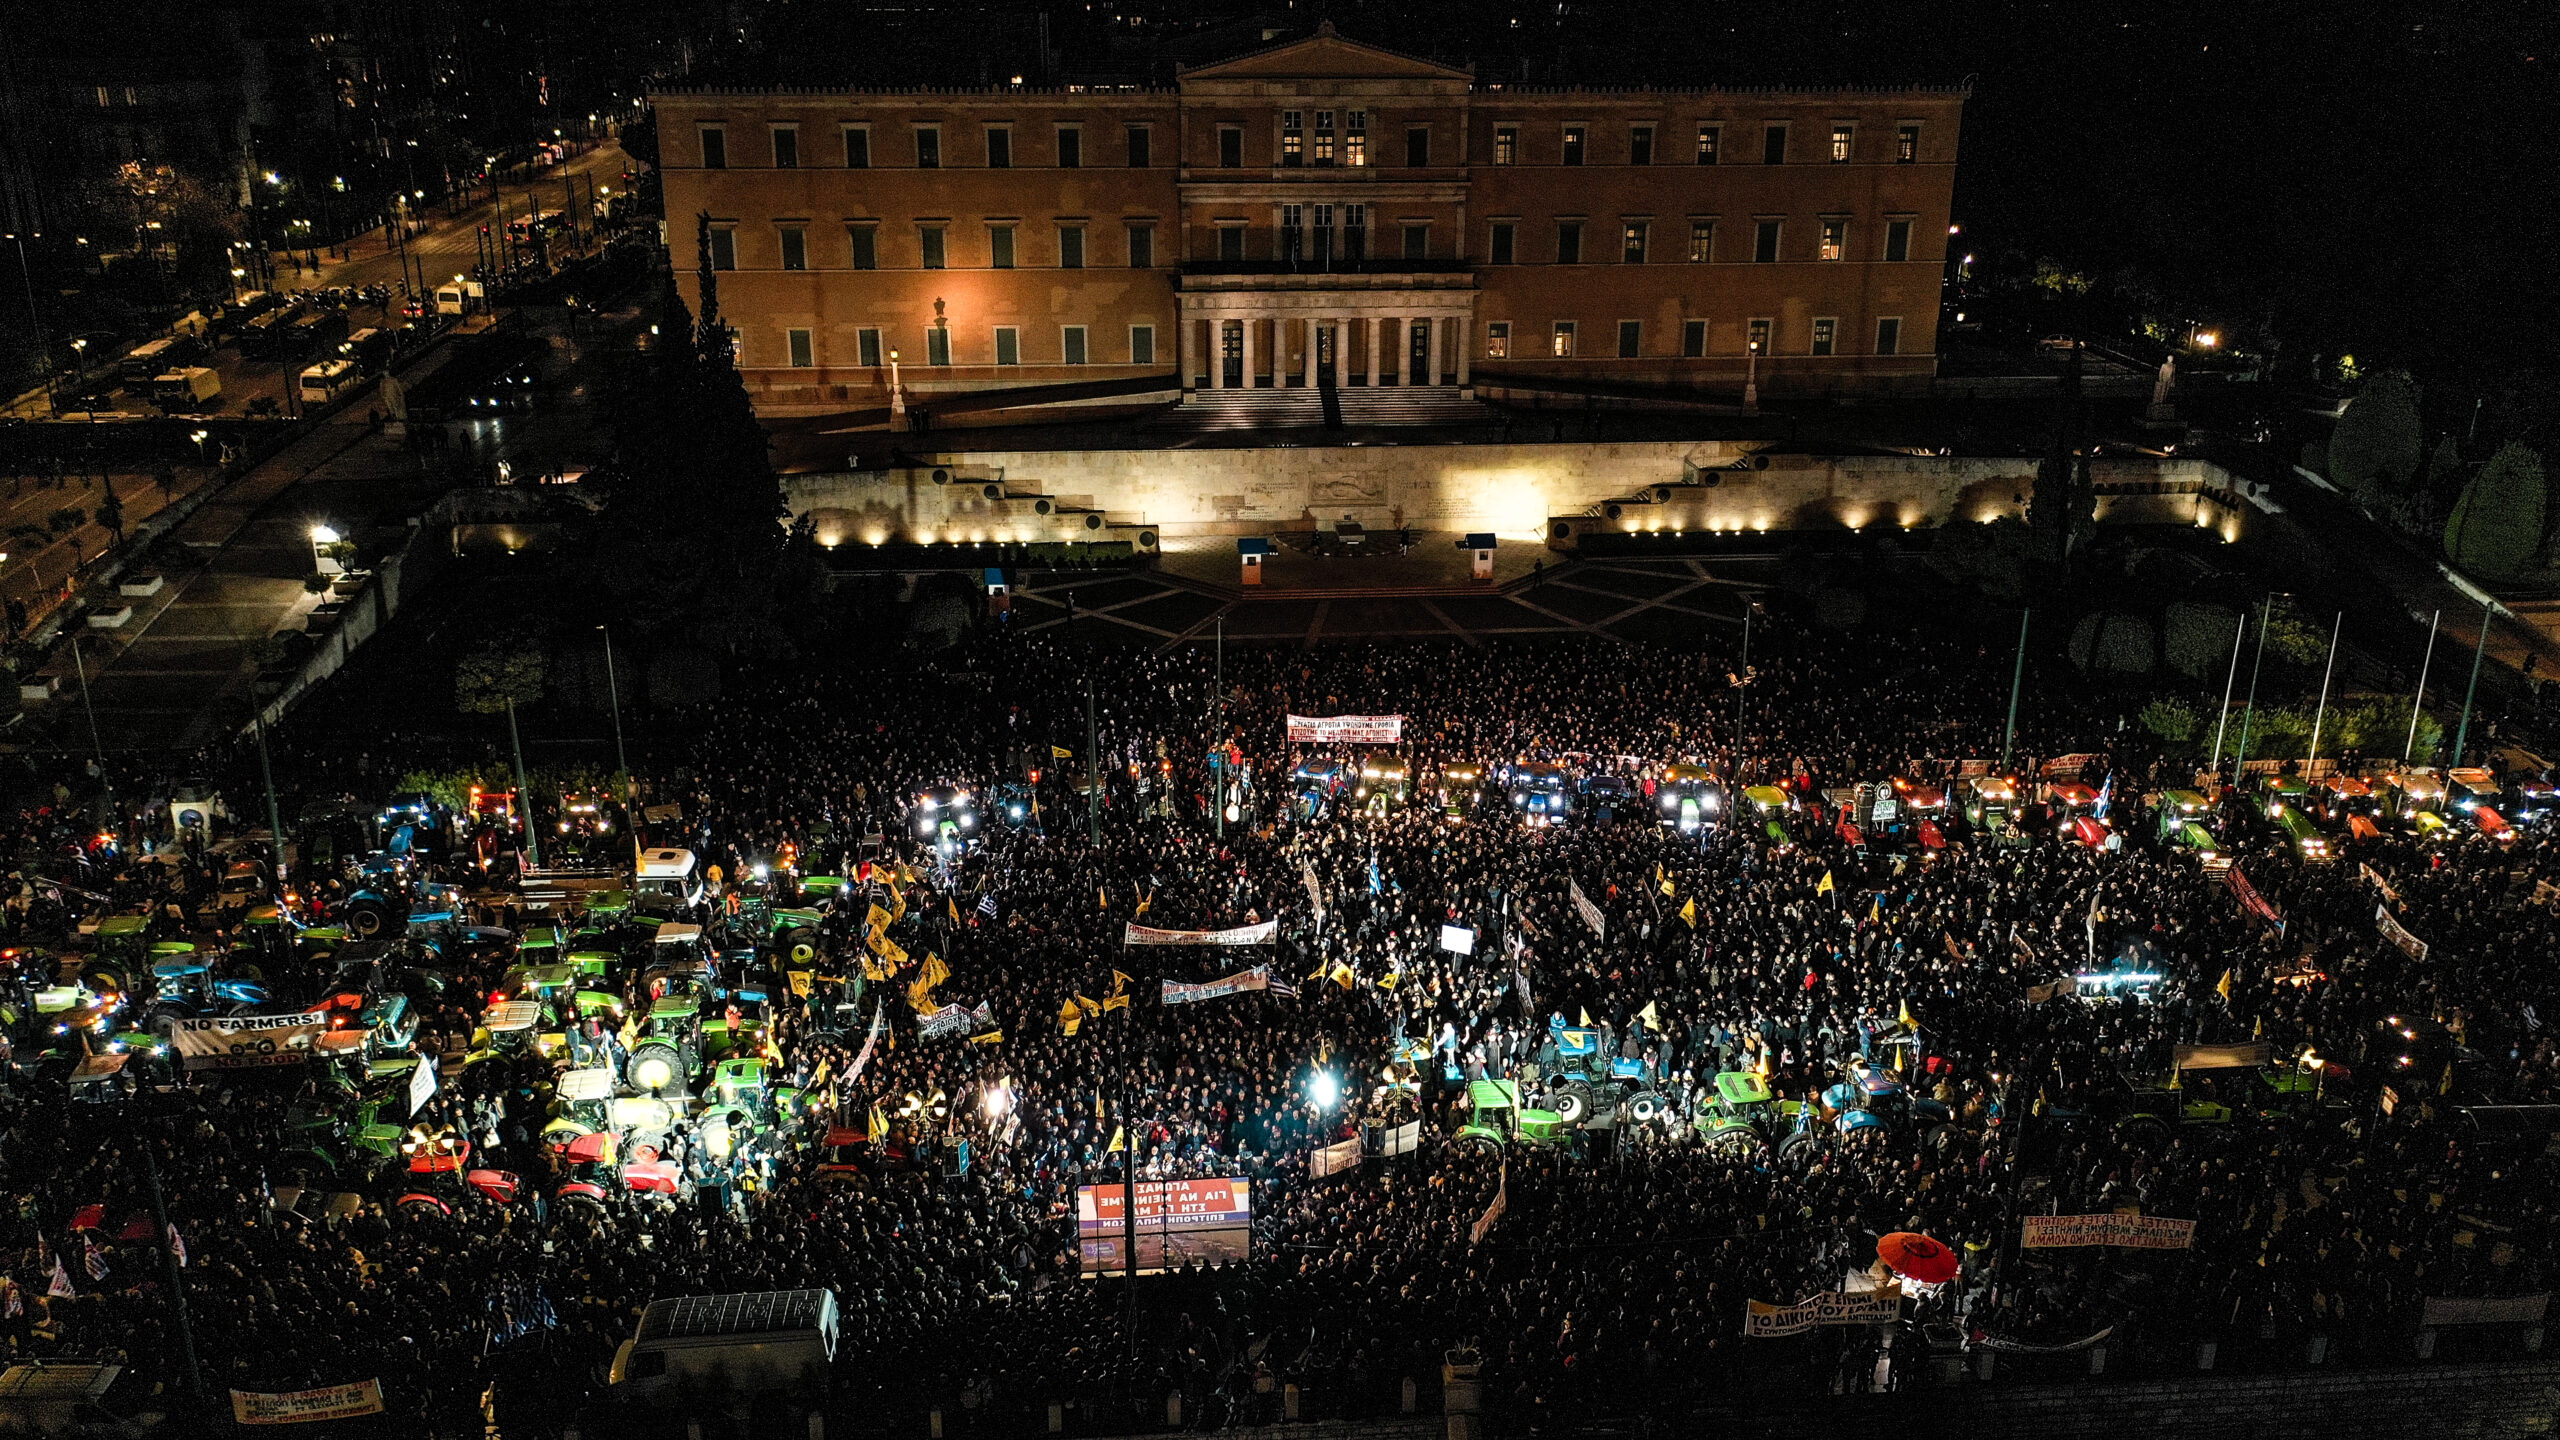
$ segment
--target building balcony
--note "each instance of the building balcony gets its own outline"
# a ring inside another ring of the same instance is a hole
[[[1194,289],[1226,280],[1260,286],[1279,279],[1285,283],[1322,286],[1348,279],[1385,279],[1397,283],[1449,289],[1453,282],[1471,289],[1474,267],[1471,262],[1455,259],[1376,258],[1352,260],[1337,256],[1322,260],[1307,258],[1291,260],[1211,260],[1187,262],[1182,266],[1183,288]]]

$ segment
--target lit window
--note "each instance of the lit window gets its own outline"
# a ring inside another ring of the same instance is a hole
[[[1698,131],[1696,164],[1713,166],[1718,163],[1721,137],[1721,126],[1717,124],[1701,124]]]
[[[1836,320],[1831,318],[1817,318],[1812,323],[1810,354],[1817,356],[1829,356],[1835,353]]]
[[[1574,353],[1576,322],[1561,321],[1555,323],[1552,342],[1552,354],[1558,358],[1571,358]]]
[[[1366,136],[1366,111],[1349,111],[1346,116],[1344,162],[1349,167],[1365,167],[1367,163]]]
[[[1768,318],[1754,318],[1749,321],[1748,334],[1748,347],[1753,352],[1765,354],[1769,351],[1772,332],[1772,320]]]
[[[1586,128],[1581,126],[1567,126],[1564,130],[1562,140],[1562,165],[1580,165],[1584,162],[1587,134]]]
[[[1489,322],[1486,328],[1486,357],[1490,359],[1508,359],[1511,325],[1507,322]]]
[[[1847,163],[1852,157],[1854,129],[1850,124],[1833,124],[1831,131],[1830,156],[1832,163]]]
[[[1712,257],[1714,225],[1708,221],[1692,221],[1688,257],[1691,263],[1708,263]]]
[[[1303,111],[1287,110],[1281,113],[1281,164],[1285,167],[1295,167],[1304,164],[1304,144]]]
[[[1330,110],[1318,110],[1316,114],[1313,161],[1316,166],[1327,167],[1334,163],[1335,149],[1334,112]]]
[[[1518,131],[1516,127],[1504,126],[1495,128],[1493,163],[1497,165],[1512,165],[1518,162]]]
[[[1847,219],[1827,218],[1821,222],[1821,235],[1820,258],[1826,261],[1838,261],[1844,257]]]
[[[1643,264],[1646,259],[1647,238],[1649,227],[1647,222],[1626,222],[1623,233],[1622,258],[1624,264]]]
[[[1898,127],[1897,140],[1896,162],[1900,164],[1911,164],[1916,163],[1921,127],[1915,123],[1907,123]]]

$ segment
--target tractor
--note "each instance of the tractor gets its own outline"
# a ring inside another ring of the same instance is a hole
[[[1470,1121],[1457,1132],[1456,1142],[1461,1148],[1496,1153],[1512,1142],[1533,1147],[1564,1148],[1574,1145],[1574,1127],[1552,1111],[1521,1107],[1518,1081],[1506,1080],[1480,1080],[1469,1083],[1468,1096],[1472,1113]]]

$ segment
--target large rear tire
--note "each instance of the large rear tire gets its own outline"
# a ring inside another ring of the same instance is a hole
[[[1789,1169],[1799,1171],[1809,1168],[1827,1149],[1825,1137],[1817,1132],[1808,1131],[1790,1135],[1779,1144],[1777,1155],[1780,1164]]]
[[[2117,1124],[2116,1134],[2119,1141],[2129,1147],[2155,1157],[2165,1153],[2171,1144],[2172,1132],[2166,1121],[2152,1115],[2134,1115]]]
[[[1578,1126],[1590,1118],[1594,1110],[1594,1099],[1589,1086],[1577,1081],[1567,1083],[1548,1093],[1545,1106],[1567,1127]]]

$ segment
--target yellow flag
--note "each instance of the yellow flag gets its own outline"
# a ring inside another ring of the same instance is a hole
[[[1382,990],[1392,991],[1400,984],[1401,978],[1400,973],[1391,972],[1380,979],[1376,985]]]
[[[1087,1017],[1097,1016],[1103,1012],[1103,1004],[1079,993],[1074,996],[1072,1003],[1080,1008]]]
[[[1108,1011],[1129,1009],[1132,997],[1125,991],[1130,979],[1125,973],[1114,970],[1113,975],[1114,984],[1111,993],[1102,1003],[1101,1010]]]
[[[1004,1036],[1000,1028],[981,1035],[970,1037],[967,1043],[975,1045],[990,1045],[1002,1043]]]
[[[1906,997],[1899,1005],[1897,1017],[1897,1022],[1903,1028],[1907,1030],[1917,1029],[1916,1021],[1912,1015]]]
[[[929,987],[937,986],[949,978],[950,973],[947,963],[942,961],[935,955],[929,953],[922,970],[922,980]]]
[[[786,973],[793,995],[804,999],[808,997],[814,976],[813,971],[791,971]]]
[[[1097,886],[1097,898],[1098,910],[1107,911],[1109,904],[1107,893],[1107,889]]]
[[[1052,758],[1071,759],[1073,754],[1071,750],[1053,745],[1051,749]]]
[[[1124,1131],[1122,1127],[1115,1125],[1112,1138],[1106,1152],[1113,1154],[1120,1153],[1126,1148]]]
[[[1346,963],[1337,963],[1330,975],[1331,979],[1342,988],[1348,990],[1356,988],[1357,979],[1356,972]]]
[[[1093,1114],[1097,1121],[1103,1119],[1105,1115],[1105,1111],[1102,1098],[1097,1090],[1094,1096]]]
[[[1817,894],[1826,894],[1833,893],[1835,887],[1832,873],[1827,869],[1817,886]]]
[[[1132,977],[1115,969],[1113,973],[1113,995],[1117,996],[1124,992]]]
[[[906,993],[914,1009],[921,1015],[935,1009],[931,993],[931,985],[920,976],[906,987]]]
[[[885,1139],[888,1132],[888,1122],[876,1100],[869,1109],[867,1132],[869,1140],[875,1144]]]
[[[1684,903],[1683,908],[1678,915],[1694,929],[1696,922],[1696,905],[1693,897]]]
[[[1115,994],[1104,999],[1102,1006],[1103,1011],[1125,1010],[1129,1008],[1132,997],[1126,994]]]
[[[1587,1008],[1579,1008],[1578,1012],[1577,1027],[1589,1029],[1593,1023],[1587,1012]]]
[[[946,896],[947,911],[952,924],[956,926],[961,923],[959,913],[956,908],[956,900]]]
[[[1084,1017],[1084,1013],[1075,1000],[1069,1000],[1063,1004],[1059,1016],[1063,1031],[1069,1038],[1077,1035]]]
[[[889,913],[891,923],[903,918],[908,908],[901,887],[893,881],[887,886],[894,906]],[[913,883],[911,878],[907,883]]]
[[[1881,906],[1881,897],[1880,892],[1871,902],[1870,922],[1880,922]]]
[[[1655,1002],[1649,1001],[1638,1014],[1637,1018],[1646,1028],[1659,1031],[1661,1027],[1659,1021]]]
[[[876,903],[871,903],[867,909],[866,928],[874,932],[883,930],[894,921],[892,915]]]
[[[2235,971],[2227,968],[2224,976],[2218,981],[2215,988],[2218,995],[2227,1002],[2231,1000],[2235,986]]]
[[[1135,907],[1134,916],[1141,917],[1147,914],[1152,902],[1152,890],[1140,897]]]

